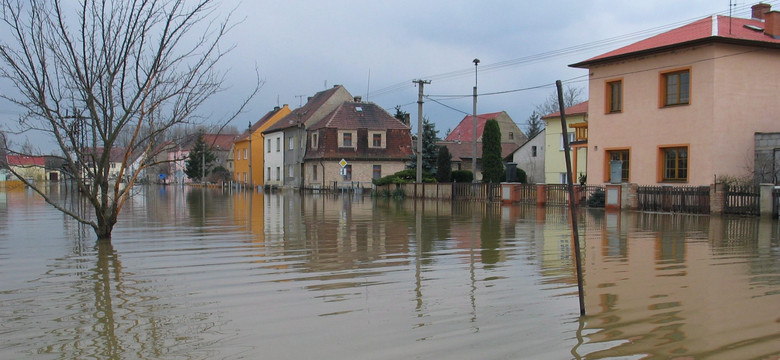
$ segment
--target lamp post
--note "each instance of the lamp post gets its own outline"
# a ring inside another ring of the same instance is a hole
[[[477,169],[476,165],[477,153],[477,68],[480,61],[479,59],[475,58],[473,62],[475,66],[475,85],[473,88],[473,134],[472,132],[473,140],[473,153],[472,160],[473,182],[476,183],[477,181]]]

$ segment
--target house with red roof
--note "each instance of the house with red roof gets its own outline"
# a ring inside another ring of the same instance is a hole
[[[589,71],[589,97],[587,159],[587,178],[589,183],[606,183],[610,181],[610,169],[621,166],[623,181],[640,184],[707,185],[720,176],[752,176],[755,165],[755,134],[780,132],[780,86],[780,12],[772,10],[769,4],[754,5],[752,19],[714,15],[632,44],[571,65]]]
[[[46,180],[45,157],[41,156],[8,155],[6,156],[6,164],[11,171],[19,177],[34,181],[42,181]]]
[[[512,157],[512,153],[528,140],[526,136],[512,119],[504,110],[500,112],[486,113],[477,115],[476,127],[477,157],[476,161],[477,171],[473,171],[472,166],[472,160],[474,157],[474,119],[473,115],[466,115],[456,127],[446,136],[445,140],[437,143],[440,146],[446,146],[452,156],[452,162],[453,170],[469,170],[474,172],[475,179],[479,180],[482,176],[481,171],[482,134],[487,120],[494,119],[498,122],[501,133],[502,151],[502,158]]]
[[[304,156],[306,152],[308,136],[307,129],[324,118],[345,102],[354,100],[352,96],[342,85],[336,85],[329,89],[321,91],[310,97],[304,105],[292,111],[274,124],[263,131],[264,147],[265,185],[298,188],[302,187],[304,183]]]
[[[412,139],[410,126],[394,117],[376,104],[363,102],[359,96],[352,101],[344,102],[333,111],[308,129],[309,139],[304,160],[304,186],[309,188],[324,187],[334,183],[359,183],[364,186],[370,186],[372,179],[376,179],[404,170],[412,154]]]
[[[169,181],[179,183],[187,183],[191,181],[185,173],[186,165],[186,160],[189,156],[190,151],[193,149],[197,141],[199,134],[192,134],[186,138],[184,142],[176,146],[168,146],[167,155],[167,161],[170,165],[170,172],[166,176]],[[220,166],[232,173],[233,149],[233,143],[239,134],[203,134],[203,140],[206,145],[214,154],[216,158],[212,165],[212,169]]]

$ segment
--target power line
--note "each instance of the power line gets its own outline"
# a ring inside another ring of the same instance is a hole
[[[526,65],[568,55],[573,55],[592,51],[601,48],[610,47],[614,47],[619,44],[639,39],[643,39],[660,33],[666,30],[670,30],[697,20],[704,18],[704,16],[699,16],[683,20],[668,24],[614,37],[583,44],[576,45],[569,47],[531,55],[482,66],[480,68],[481,73],[500,70],[505,68]],[[470,75],[473,71],[472,67],[467,69],[457,70],[430,76],[424,78],[438,81]],[[371,95],[375,97],[392,93],[409,87],[411,79],[374,91]],[[730,5],[728,9],[708,15],[725,15],[731,12],[738,13],[750,9],[753,5],[742,5],[733,9]],[[780,3],[778,0],[772,0],[765,3],[776,4]]]

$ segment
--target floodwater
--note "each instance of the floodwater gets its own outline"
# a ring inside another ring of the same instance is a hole
[[[780,359],[780,247],[778,222],[758,219],[582,210],[579,219],[587,316],[580,318],[567,208],[377,199],[366,197],[228,192],[173,187],[147,187],[140,190],[125,207],[110,244],[96,242],[93,234],[44,203],[37,195],[24,191],[0,193],[0,358],[71,359],[737,359]]]

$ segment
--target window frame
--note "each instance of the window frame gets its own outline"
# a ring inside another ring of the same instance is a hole
[[[352,166],[353,165],[349,164],[345,166],[345,171],[344,180],[347,181],[352,181]]]
[[[269,138],[267,142],[268,142],[267,153],[271,153],[272,143],[271,139]]]
[[[338,131],[338,148],[356,148],[356,131],[348,130]],[[349,145],[345,144],[345,140],[347,140],[347,135],[349,138]]]
[[[281,135],[280,137],[276,137],[276,152],[280,152],[281,150]]]
[[[604,181],[609,183],[610,179],[610,161],[614,159],[612,159],[612,154],[623,153],[627,155],[628,160],[616,159],[624,162],[622,170],[621,179],[622,182],[630,182],[631,173],[630,169],[631,149],[630,147],[617,147],[613,148],[604,148]],[[624,173],[627,177],[622,177]],[[624,165],[628,162],[628,166]]]
[[[688,183],[690,179],[690,144],[674,144],[672,145],[663,145],[658,147],[658,183]],[[685,150],[684,163],[684,168],[680,166],[681,157],[677,155],[674,160],[675,163],[674,176],[667,176],[668,169],[667,166],[668,162],[667,153],[671,150],[677,150],[679,155],[679,150]],[[684,177],[679,175],[681,168],[685,170]]]
[[[312,179],[313,181],[317,181],[318,179],[317,169],[317,165],[312,165]]]
[[[679,68],[659,73],[659,106],[660,108],[690,105],[691,103],[692,87],[692,72],[690,67],[683,68]],[[674,76],[677,76],[676,95],[676,102],[669,102],[669,79]],[[687,97],[685,101],[682,100],[682,79],[681,74],[687,74]]]
[[[381,179],[382,175],[382,170],[381,172],[382,166],[383,165],[378,164],[374,164],[372,170],[372,178],[375,179]]]
[[[619,78],[617,79],[607,80],[605,83],[605,114],[623,113],[623,78]],[[617,85],[617,99],[615,99],[615,88]],[[617,106],[615,106],[615,102],[617,102]]]
[[[569,141],[569,145],[571,146],[575,139],[575,132],[566,132],[567,135],[568,133]],[[560,136],[560,146],[559,150],[562,151],[566,150],[564,148],[565,143],[564,142],[563,133],[561,133]]]
[[[311,141],[312,149],[317,149],[318,147],[318,133],[314,132],[313,132],[311,136]]]
[[[295,138],[294,136],[290,136],[288,139],[288,150],[294,150],[295,148]]]

